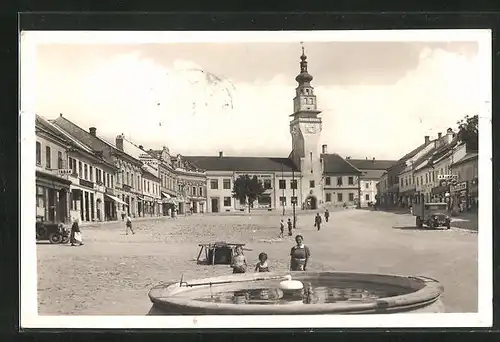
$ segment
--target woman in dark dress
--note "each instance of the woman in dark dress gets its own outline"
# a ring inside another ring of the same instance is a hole
[[[71,228],[70,237],[71,246],[79,245],[83,245],[83,243],[82,241],[78,241],[75,237],[75,233],[81,233],[80,229],[79,228],[79,219],[77,216],[74,221]]]
[[[303,244],[303,239],[302,235],[297,235],[295,239],[296,240],[296,244],[291,250],[290,254],[291,258],[290,263],[290,267],[291,271],[305,271],[307,267],[308,260],[311,254],[309,248]]]

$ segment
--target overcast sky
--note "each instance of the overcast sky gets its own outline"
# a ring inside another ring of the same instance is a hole
[[[123,133],[131,140],[148,148],[158,149],[165,144],[174,153],[189,155],[217,155],[219,150],[228,155],[269,156],[287,156],[292,148],[288,123],[292,112],[301,48],[298,43],[211,43],[108,45],[70,44],[46,44],[37,46],[36,99],[36,112],[49,120],[61,114],[86,129],[95,125],[99,134],[113,141],[116,134]],[[449,127],[456,128],[456,121],[468,114],[478,113],[484,100],[479,91],[479,70],[478,47],[475,42],[412,43],[408,42],[306,42],[304,45],[323,121],[321,144],[328,144],[328,151],[355,158],[397,159],[423,142],[425,135],[435,136]]]

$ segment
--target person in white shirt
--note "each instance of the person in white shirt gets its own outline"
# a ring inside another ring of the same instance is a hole
[[[130,215],[127,215],[126,220],[126,235],[128,235],[128,229],[129,231],[129,228],[133,235],[134,234],[136,233],[133,231],[131,218]]]

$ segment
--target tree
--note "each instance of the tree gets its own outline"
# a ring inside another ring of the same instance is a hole
[[[466,114],[465,118],[457,122],[458,126],[458,139],[466,143],[467,145],[467,150],[472,151],[478,151],[478,115],[470,116]]]
[[[265,190],[261,181],[258,180],[256,176],[251,177],[247,174],[244,175],[240,175],[233,183],[232,197],[237,199],[246,204],[253,203]]]

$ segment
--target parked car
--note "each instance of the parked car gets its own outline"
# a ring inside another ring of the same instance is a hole
[[[424,225],[430,228],[436,228],[441,226],[450,229],[451,222],[451,218],[448,214],[448,203],[426,203],[422,200],[421,202],[413,204],[412,209],[412,213],[416,218],[416,226],[421,229]]]
[[[70,239],[70,229],[65,225],[61,222],[52,222],[40,220],[37,220],[36,225],[36,241],[48,241],[53,244],[68,243]]]

